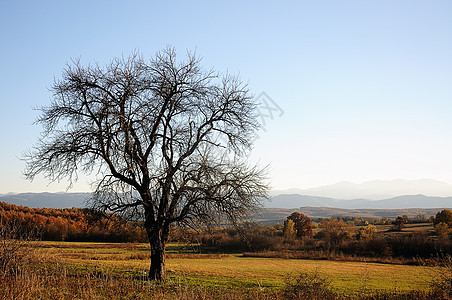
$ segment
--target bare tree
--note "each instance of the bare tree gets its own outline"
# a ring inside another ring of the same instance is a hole
[[[103,69],[99,65],[83,67],[78,60],[64,70],[62,79],[55,81],[52,88],[54,97],[50,105],[41,109],[41,115],[37,121],[44,129],[41,139],[25,157],[27,164],[25,175],[30,181],[40,172],[54,182],[67,178],[71,184],[78,179],[79,173],[94,174],[100,179],[95,183],[92,202],[96,208],[113,212],[138,214],[143,218],[151,249],[151,263],[149,277],[154,280],[165,280],[165,249],[170,227],[173,223],[196,224],[222,219],[237,220],[258,206],[267,194],[264,170],[248,164],[246,159],[253,139],[254,132],[258,127],[256,107],[247,87],[236,77],[203,70],[196,55],[189,53],[184,61],[177,62],[175,49],[168,48],[158,53],[149,63],[136,53],[126,58],[116,58]]]

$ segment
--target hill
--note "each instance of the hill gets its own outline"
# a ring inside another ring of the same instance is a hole
[[[90,198],[91,193],[21,193],[17,194],[10,194],[0,195],[0,201],[5,202],[11,204],[22,206],[26,206],[32,208],[56,208],[61,209],[68,208],[77,207],[81,208],[86,207],[86,200]]]
[[[423,195],[405,195],[376,201],[365,199],[344,200],[332,198],[307,195],[293,194],[282,194],[274,197],[269,201],[264,202],[264,206],[268,208],[297,208],[309,206],[314,207],[331,207],[347,209],[393,209],[416,208],[433,208],[452,207],[452,197],[431,197]],[[77,207],[81,208],[86,207],[86,202],[90,197],[92,193],[23,193],[19,194],[12,194],[0,195],[0,201],[16,205],[26,206],[32,208],[68,208]]]

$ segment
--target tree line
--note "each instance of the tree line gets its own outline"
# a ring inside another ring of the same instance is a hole
[[[180,233],[188,242],[199,244],[202,251],[215,252],[244,252],[248,255],[255,256],[293,258],[340,259],[355,260],[359,257],[365,257],[379,261],[403,263],[417,263],[416,258],[428,259],[441,254],[452,254],[452,211],[446,209],[438,212],[436,216],[428,219],[421,216],[410,218],[402,216],[392,220],[384,219],[367,221],[359,218],[330,218],[312,220],[306,215],[296,212],[287,217],[284,223],[263,226],[256,223],[244,223],[237,227],[223,227]],[[420,220],[424,220],[419,230],[410,231],[405,228],[409,224],[420,224]],[[433,226],[425,224],[433,222]]]
[[[79,241],[102,242],[143,242],[147,240],[145,231],[141,223],[134,221],[128,222],[117,216],[91,209],[71,208],[65,209],[43,208],[32,208],[0,202],[0,226],[19,228],[25,232],[34,232],[41,240],[58,241]]]

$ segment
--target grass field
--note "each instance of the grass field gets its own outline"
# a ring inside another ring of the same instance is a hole
[[[283,286],[285,278],[289,275],[293,275],[303,272],[325,274],[331,281],[331,286],[334,291],[343,295],[356,295],[363,292],[373,292],[379,290],[404,292],[414,290],[426,290],[432,270],[427,267],[417,266],[357,262],[346,262],[319,260],[310,260],[244,257],[240,254],[195,254],[196,245],[183,245],[169,244],[168,249],[167,261],[166,263],[169,279],[174,281],[183,280],[188,283],[198,284],[226,288],[231,287],[243,289],[263,289],[276,290]],[[137,276],[144,276],[150,264],[148,246],[144,244],[73,243],[63,242],[38,242],[32,245],[41,252],[44,256],[68,265],[70,271],[79,274],[93,269],[103,273],[114,274],[125,274]]]

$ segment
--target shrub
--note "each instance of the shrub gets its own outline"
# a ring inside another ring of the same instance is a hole
[[[444,209],[436,214],[436,216],[434,219],[434,224],[444,223],[448,225],[450,229],[452,226],[452,211],[447,209]]]
[[[447,237],[448,234],[450,230],[448,225],[446,223],[442,222],[435,224],[434,229],[436,234],[439,236],[444,238]]]
[[[432,271],[431,277],[430,286],[433,292],[437,294],[440,294],[442,298],[447,299],[452,299],[452,255],[447,255],[445,256],[440,256],[434,260],[435,265]]]
[[[362,240],[368,240],[372,239],[377,231],[377,227],[374,225],[370,224],[368,225],[363,227],[358,230],[357,235],[357,239]]]
[[[446,253],[450,253],[452,249],[450,241],[444,240],[439,240],[429,239],[426,233],[422,232],[396,237],[392,237],[387,240],[392,250],[395,257],[399,257],[414,258],[416,257],[427,258],[442,252]]]
[[[354,244],[350,245],[351,251],[354,254],[369,256],[376,257],[389,257],[393,254],[390,246],[387,241],[387,240],[382,237],[375,237],[371,239],[369,239],[356,241]]]
[[[403,217],[399,216],[398,216],[392,224],[393,224],[392,230],[397,231],[401,231],[405,224],[405,219]]]
[[[27,262],[28,256],[30,253],[29,249],[25,250],[29,242],[37,237],[35,232],[29,232],[24,230],[18,226],[5,225],[0,222],[0,276],[2,277],[16,272],[22,268]]]
[[[285,286],[281,289],[281,293],[284,299],[336,299],[336,295],[331,291],[330,287],[331,281],[328,277],[321,275],[317,271],[313,273],[302,273],[295,277],[291,276],[288,276],[285,281]]]
[[[351,225],[347,224],[342,220],[334,219],[329,220],[325,220],[319,225],[321,229],[317,235],[317,237],[321,239],[326,241],[329,247],[336,248],[340,246],[347,240],[351,240],[351,233],[350,235]]]

